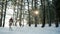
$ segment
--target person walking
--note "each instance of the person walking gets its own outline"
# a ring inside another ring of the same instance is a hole
[[[11,25],[12,27],[13,22],[13,18],[10,18],[9,21],[9,30],[12,30]]]

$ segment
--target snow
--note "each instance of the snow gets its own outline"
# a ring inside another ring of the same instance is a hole
[[[10,27],[3,27],[5,28],[1,27],[0,28],[0,34],[60,34],[60,24],[59,27],[56,28],[54,24],[53,23],[51,27],[47,26],[49,25],[47,23],[46,25],[43,29],[41,26],[41,24],[38,24],[38,26],[36,28],[33,24],[30,28],[28,25],[23,26],[25,27],[21,26],[23,27],[16,26],[12,26],[12,30],[10,29],[8,28]]]

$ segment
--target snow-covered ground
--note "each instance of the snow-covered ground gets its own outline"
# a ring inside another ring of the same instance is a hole
[[[47,25],[43,28],[41,28],[41,24],[39,25],[36,27],[35,28],[33,24],[30,28],[28,25],[26,25],[23,27],[16,26],[12,26],[12,30],[9,30],[9,27],[5,27],[3,28],[4,27],[0,27],[0,34],[60,34],[60,24],[59,27],[58,26],[57,29],[53,23],[51,27],[50,27],[46,24]]]

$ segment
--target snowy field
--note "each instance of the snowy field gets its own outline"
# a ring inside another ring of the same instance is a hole
[[[4,27],[0,27],[0,34],[60,34],[60,24],[59,27],[56,28],[54,24],[53,23],[51,27],[48,26],[48,24],[45,24],[47,25],[43,28],[41,28],[41,24],[39,25],[36,27],[35,28],[33,24],[31,27],[30,27],[26,25],[23,27],[16,26],[12,26],[12,30],[9,30],[9,27],[6,27],[2,28]]]

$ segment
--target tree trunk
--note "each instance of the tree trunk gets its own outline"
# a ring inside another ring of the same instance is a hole
[[[43,1],[41,0],[42,8],[43,12],[43,16],[42,21],[43,19],[42,26],[43,28],[45,25],[45,0]]]
[[[17,22],[18,14],[19,4],[20,3],[16,2],[17,6],[17,11],[16,15],[17,13],[16,19],[15,26],[17,26]],[[17,1],[18,1],[19,0],[17,0]]]
[[[37,27],[37,23],[38,21],[37,16],[35,16],[35,27]]]
[[[21,6],[20,11],[20,15],[19,18],[20,16],[19,20],[20,18],[19,26],[23,25],[21,23],[22,11],[22,1],[24,0],[21,0],[21,5],[20,3]]]
[[[51,25],[51,15],[50,7],[49,3],[50,4],[49,0],[47,0],[48,4],[48,21],[50,27]]]
[[[55,26],[58,27],[59,26],[58,21],[60,15],[59,13],[58,15],[59,11],[60,6],[59,8],[60,2],[59,4],[60,0],[53,0],[53,3],[55,11]]]
[[[7,4],[7,0],[6,0],[5,9],[4,15],[3,24],[3,28],[5,24],[5,22],[6,12]]]
[[[2,0],[2,4],[1,15],[0,24],[0,28],[2,26],[2,22],[3,14],[3,1],[5,0]]]
[[[28,9],[29,17],[29,26],[31,26],[31,22],[30,21],[31,20],[30,17],[29,5],[29,1],[27,0],[28,4]],[[34,0],[32,0],[32,1],[33,1]]]

